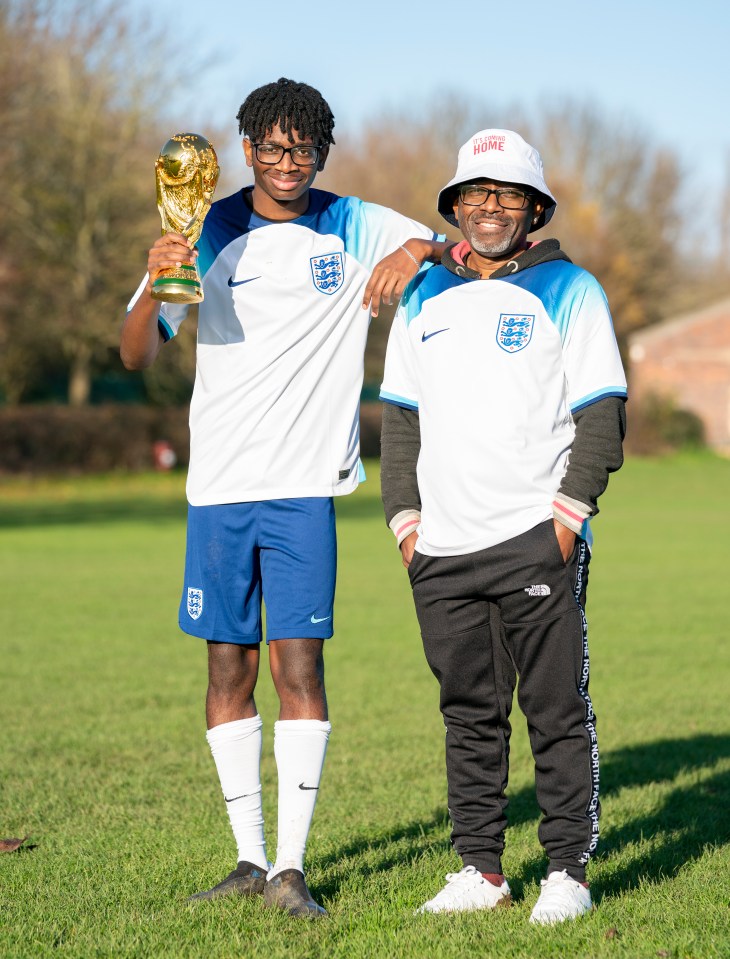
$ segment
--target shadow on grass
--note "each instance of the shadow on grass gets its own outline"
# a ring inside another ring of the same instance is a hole
[[[726,812],[730,806],[730,771],[720,771],[711,775],[704,775],[691,784],[679,786],[669,792],[657,810],[632,819],[618,828],[606,827],[600,849],[601,858],[614,855],[626,857],[628,845],[637,843],[637,853],[596,886],[599,895],[616,895],[643,882],[657,882],[675,876],[687,863],[700,857],[706,847],[717,847],[730,843],[730,820]],[[609,755],[605,777],[607,794],[625,787],[673,781],[679,774],[708,767],[730,756],[730,735],[701,735],[692,738],[667,740],[631,748]],[[650,848],[646,848],[646,840],[650,840]]]
[[[446,807],[435,810],[429,819],[396,826],[377,835],[369,834],[342,845],[330,859],[344,864],[349,878],[353,873],[362,878],[387,871],[396,866],[410,863],[430,852],[441,852],[444,847],[444,833],[448,831],[450,823]],[[339,878],[334,878],[311,886],[312,891],[325,897],[332,897],[338,895],[340,884]]]
[[[141,521],[153,523],[186,520],[187,504],[183,496],[180,500],[165,498],[146,497],[142,494],[139,498],[84,500],[74,500],[66,502],[24,502],[0,507],[0,529],[21,528],[39,526],[78,525],[105,522],[128,522]]]
[[[597,888],[602,895],[616,895],[645,881],[658,881],[675,876],[689,862],[699,857],[706,847],[719,847],[730,843],[730,828],[726,811],[730,806],[730,772],[725,771],[706,778],[690,787],[677,788],[670,793],[656,812],[633,820],[620,828],[608,831],[602,846],[603,855],[620,854],[629,843],[643,844],[647,838],[652,840],[649,850],[639,849],[629,862],[622,864],[610,877],[602,879]]]
[[[626,858],[626,847],[635,842],[638,848],[636,856],[619,865],[612,874],[594,885],[598,896],[615,895],[646,882],[659,882],[673,876],[688,862],[700,857],[706,847],[730,843],[730,821],[726,815],[730,804],[730,772],[720,772],[672,790],[657,810],[636,818],[617,828],[605,827],[599,853],[601,859],[614,855]],[[604,797],[628,788],[671,782],[679,775],[705,768],[730,755],[730,735],[699,735],[691,738],[657,741],[607,753],[602,759],[602,793]],[[435,810],[428,820],[399,825],[376,836],[355,840],[342,846],[332,858],[348,860],[348,873],[353,871],[364,877],[415,861],[427,853],[444,851],[444,834],[449,828],[447,809]],[[538,823],[540,813],[531,787],[510,795],[509,819],[511,825]],[[545,860],[539,855],[525,864],[520,872],[509,878],[514,894],[519,899],[526,885],[537,883],[544,876]],[[334,879],[317,887],[317,892],[326,896],[337,895],[340,881]],[[651,839],[651,848],[645,849],[645,839]]]

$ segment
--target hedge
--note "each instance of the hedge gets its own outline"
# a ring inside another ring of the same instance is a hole
[[[142,470],[154,467],[154,444],[163,439],[174,449],[179,464],[186,464],[188,460],[188,411],[183,408],[162,409],[142,405],[110,404],[79,408],[57,405],[32,405],[0,409],[0,473],[102,472],[117,470]]]
[[[171,446],[179,466],[187,466],[189,456],[188,408],[163,408],[126,404],[109,404],[79,408],[60,405],[34,405],[0,408],[0,473],[69,473],[146,470],[155,467],[155,444],[162,442]],[[363,404],[361,419],[362,456],[379,456],[381,411],[379,403]]]

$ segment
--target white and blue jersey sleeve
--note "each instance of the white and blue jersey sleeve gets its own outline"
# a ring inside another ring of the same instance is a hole
[[[414,237],[426,238],[430,240],[437,239],[437,235],[420,224],[383,206],[350,197],[346,199],[350,205],[352,212],[345,240],[347,251],[364,266],[371,271],[381,259],[395,250],[408,239]]]
[[[596,279],[586,271],[565,261],[556,260],[505,278],[505,282],[528,291],[538,298],[543,309],[558,333],[561,341],[569,407],[573,413],[607,396],[627,397],[626,381],[605,293]]]

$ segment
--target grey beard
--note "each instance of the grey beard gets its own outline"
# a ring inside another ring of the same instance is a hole
[[[479,241],[472,238],[469,239],[470,246],[479,254],[490,256],[504,253],[508,251],[513,241],[513,237],[506,237],[499,241],[489,241],[483,240]]]

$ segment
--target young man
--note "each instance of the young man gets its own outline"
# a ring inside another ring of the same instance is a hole
[[[139,369],[153,363],[162,343],[176,334],[186,308],[157,302],[150,295],[152,281],[161,270],[197,259],[206,294],[199,313],[196,380],[191,405],[191,454],[187,488],[189,504],[186,567],[179,621],[183,630],[208,641],[207,737],[215,761],[238,850],[238,866],[222,882],[192,899],[263,894],[265,903],[305,917],[326,914],[309,893],[303,876],[303,858],[330,730],[324,682],[323,641],[332,636],[336,554],[333,497],[353,492],[360,478],[358,411],[369,310],[399,294],[426,258],[439,258],[442,247],[430,230],[385,208],[311,189],[316,174],[325,167],[335,119],[320,93],[307,85],[282,79],[251,92],[237,115],[247,165],[253,169],[255,184],[211,205],[197,251],[178,233],[161,236],[149,251],[147,275],[131,304],[122,334],[121,353],[126,368]],[[264,838],[259,765],[263,729],[253,696],[259,668],[262,596],[265,601],[270,668],[281,706],[273,740],[279,777],[278,846],[274,865],[268,863]]]
[[[584,870],[598,840],[598,757],[594,712],[588,692],[588,647],[584,612],[590,537],[588,518],[598,512],[596,501],[622,460],[626,383],[603,290],[591,275],[572,264],[554,239],[531,244],[527,235],[547,223],[557,205],[545,182],[540,155],[513,131],[480,130],[460,150],[456,175],[439,194],[438,211],[461,230],[464,240],[446,252],[440,265],[415,278],[405,291],[390,334],[383,385],[382,486],[387,520],[396,535],[411,582],[427,660],[440,685],[440,704],[446,727],[448,803],[453,826],[452,841],[465,866],[420,911],[433,912],[491,908],[509,901],[509,887],[502,873],[511,706],[517,673],[520,705],[526,716],[535,765],[537,797],[544,816],[538,834],[548,856],[547,874],[530,921],[548,924],[577,916],[592,907]]]

